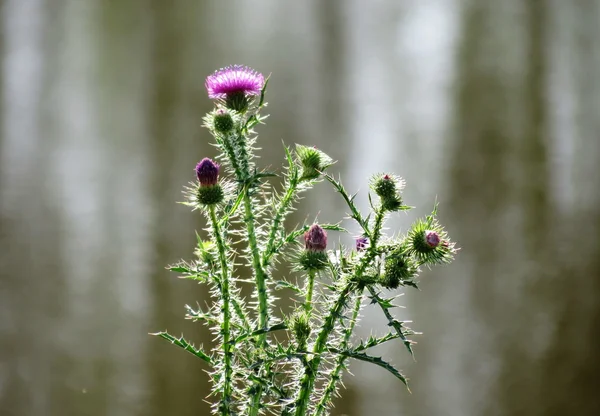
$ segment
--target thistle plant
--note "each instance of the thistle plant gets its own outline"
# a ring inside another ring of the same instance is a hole
[[[371,348],[390,342],[399,342],[412,356],[414,331],[391,313],[400,289],[417,287],[421,268],[450,262],[457,250],[436,218],[437,204],[430,215],[418,220],[404,233],[384,234],[384,223],[390,214],[411,209],[403,201],[404,180],[392,174],[376,174],[371,178],[370,211],[366,216],[357,209],[354,195],[349,194],[340,181],[328,172],[334,161],[322,151],[309,145],[284,146],[285,164],[280,173],[263,170],[256,165],[256,126],[264,122],[265,94],[269,79],[248,67],[232,66],[217,71],[205,79],[208,95],[214,102],[214,109],[204,117],[204,125],[213,137],[217,153],[215,159],[203,158],[196,166],[196,179],[185,188],[186,204],[205,215],[207,238],[198,237],[194,261],[182,261],[168,268],[184,278],[209,286],[210,299],[205,308],[186,307],[188,319],[205,323],[214,334],[215,344],[212,348],[196,347],[185,339],[163,332],[155,333],[207,363],[212,384],[213,412],[220,415],[248,415],[271,414],[303,416],[328,414],[350,360],[359,360],[381,367],[406,385],[407,378],[389,362],[370,353]],[[302,194],[319,182],[328,182],[346,204],[348,217],[335,224],[305,224],[290,229],[284,225]],[[377,307],[391,331],[383,335],[356,340],[355,330],[362,308]],[[343,220],[354,222],[361,231],[352,248],[331,244],[331,234],[348,232],[341,226]],[[275,302],[282,288],[292,293],[295,309],[279,318],[275,313]],[[254,290],[251,295],[243,296],[241,291],[250,281]],[[283,189],[278,191],[274,183],[283,178]],[[276,266],[285,279],[275,279]]]

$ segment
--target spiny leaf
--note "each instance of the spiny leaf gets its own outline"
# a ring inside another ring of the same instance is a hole
[[[281,330],[287,329],[287,325],[283,322],[264,329],[260,329],[249,333],[245,333],[240,335],[235,339],[230,341],[230,343],[235,344],[240,342],[250,337],[252,337],[265,334],[276,331]]]
[[[276,290],[279,290],[285,288],[291,289],[297,293],[302,293],[302,291],[298,286],[293,284],[286,281],[277,281],[275,287]]]
[[[400,338],[400,334],[393,332],[391,332],[382,337],[378,337],[370,336],[366,341],[362,340],[358,346],[354,348],[354,351],[360,352],[374,347],[395,339]]]
[[[377,293],[373,287],[368,287],[369,291],[371,294],[373,300],[379,304],[384,314],[388,320],[388,325],[394,328],[400,339],[401,338],[405,346],[413,358],[414,360],[414,353],[411,345],[411,341],[406,338],[405,334],[402,329],[403,328],[402,324],[393,317],[389,311],[389,308],[382,306],[381,302],[382,300]]]
[[[196,348],[183,338],[183,336],[177,338],[171,335],[165,331],[161,332],[149,334],[152,335],[157,336],[166,340],[192,354],[206,362],[211,365],[213,365],[213,361],[211,357],[206,354],[201,350]]]
[[[371,356],[364,353],[351,350],[339,350],[335,348],[328,348],[329,352],[366,362],[379,366],[387,370],[404,383],[409,391],[408,387],[408,383],[406,377],[398,370],[389,363],[385,361],[380,357]]]

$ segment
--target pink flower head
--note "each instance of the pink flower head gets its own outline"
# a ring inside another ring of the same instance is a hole
[[[425,241],[428,246],[432,248],[436,248],[440,243],[440,238],[437,232],[429,230],[425,231]]]
[[[304,235],[305,245],[306,250],[317,251],[325,251],[327,244],[327,233],[322,227],[317,224],[313,224],[309,229]]]
[[[201,186],[212,186],[217,184],[219,171],[219,165],[215,163],[215,162],[208,158],[205,158],[199,162],[196,167],[196,174],[199,182]]]
[[[238,94],[251,95],[259,95],[264,85],[264,76],[251,68],[239,65],[233,65],[217,70],[206,78],[205,84],[209,98],[213,99],[220,98],[225,98],[230,95]]]

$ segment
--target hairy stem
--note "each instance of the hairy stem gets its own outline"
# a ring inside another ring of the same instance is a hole
[[[312,307],[312,302],[314,287],[314,283],[316,274],[315,270],[312,269],[308,271],[308,277],[306,297],[305,306],[309,318],[310,320],[310,315],[312,311],[313,305]]]
[[[341,379],[340,374],[344,368],[344,363],[347,358],[346,356],[340,355],[337,360],[336,365],[331,374],[322,396],[316,407],[316,411],[315,415],[318,416],[322,414],[326,411],[332,395],[335,391],[338,383]],[[352,313],[352,317],[348,327],[347,327],[342,341],[340,346],[340,350],[344,350],[348,348],[348,344],[356,324],[362,301],[362,292],[356,298]]]
[[[276,250],[276,246],[275,242],[277,234],[281,226],[284,215],[293,201],[296,193],[299,181],[298,180],[298,173],[296,169],[290,176],[289,185],[285,194],[279,203],[272,221],[269,233],[266,247],[264,251],[262,261],[263,267],[266,267]]]
[[[223,149],[224,149],[226,154],[233,169],[237,179],[239,180],[244,176],[242,171],[232,143],[229,137],[225,137],[221,137],[219,141],[222,145]]]
[[[261,264],[260,255],[257,242],[252,203],[247,187],[243,190],[244,195],[245,220],[247,227],[248,240],[252,258],[252,264],[255,274],[255,278],[259,310],[258,323],[259,329],[264,329],[268,327],[269,316],[268,305],[268,297],[266,281],[266,274]],[[262,385],[257,382],[254,386],[254,392],[251,398],[249,416],[255,416],[259,414],[262,395]],[[266,341],[267,333],[258,336],[258,347],[263,349],[266,345]]]
[[[372,250],[376,250],[376,246],[381,236],[381,232],[383,224],[383,221],[385,217],[385,211],[380,207],[376,211],[374,224],[370,237],[371,241],[370,242],[370,246]]]
[[[348,296],[353,287],[352,283],[348,282],[339,294],[337,300],[327,316],[313,348],[314,357],[305,365],[305,372],[301,381],[300,388],[296,402],[295,416],[303,416],[307,415],[310,396],[313,390],[314,385],[321,359],[321,355],[325,349],[327,340],[334,328],[335,322],[341,315],[345,305]]]
[[[232,355],[230,340],[230,300],[229,287],[228,264],[226,251],[224,242],[216,215],[214,206],[210,206],[209,211],[218,250],[221,269],[221,295],[223,304],[222,308],[223,318],[221,329],[223,340],[224,368],[223,367],[224,377],[221,409],[222,415],[231,415],[230,405],[232,393],[232,375],[233,371],[232,364]]]

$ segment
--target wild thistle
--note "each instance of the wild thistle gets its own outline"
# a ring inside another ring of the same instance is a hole
[[[215,401],[212,413],[222,415],[246,415],[275,414],[300,416],[327,414],[349,359],[365,361],[385,369],[406,384],[406,377],[388,362],[367,353],[370,348],[398,339],[412,355],[411,330],[390,313],[396,296],[385,297],[382,291],[417,286],[420,267],[450,262],[457,250],[436,218],[437,204],[431,215],[415,222],[405,235],[385,236],[383,230],[385,220],[392,212],[408,210],[402,199],[403,180],[391,174],[375,174],[371,180],[371,189],[379,199],[371,202],[372,212],[363,216],[341,182],[325,172],[334,161],[322,151],[310,146],[298,145],[293,149],[285,147],[284,190],[278,194],[267,181],[278,174],[258,169],[254,161],[255,126],[264,122],[263,109],[268,78],[248,67],[232,66],[217,71],[205,79],[209,98],[214,99],[215,107],[203,120],[214,139],[221,165],[208,158],[202,159],[195,168],[197,181],[186,188],[187,204],[203,213],[208,221],[208,240],[198,239],[195,262],[179,262],[169,268],[182,276],[210,286],[211,299],[206,310],[187,308],[187,318],[203,322],[211,328],[218,343],[209,351],[195,347],[182,337],[177,338],[164,331],[156,334],[208,363]],[[338,224],[313,224],[286,230],[284,223],[302,193],[322,180],[328,181],[348,206],[349,217],[361,229],[354,250],[332,245],[327,232],[347,232]],[[354,341],[352,337],[361,309],[368,304],[378,305],[392,332]],[[291,289],[296,293],[297,308],[281,320],[273,319],[272,309],[276,291],[283,287]],[[240,295],[242,265],[252,270],[255,291],[249,304]],[[280,262],[290,262],[290,272],[282,282],[273,279],[274,265]],[[246,246],[241,255],[231,247],[233,237]],[[276,330],[287,335],[274,337]]]

